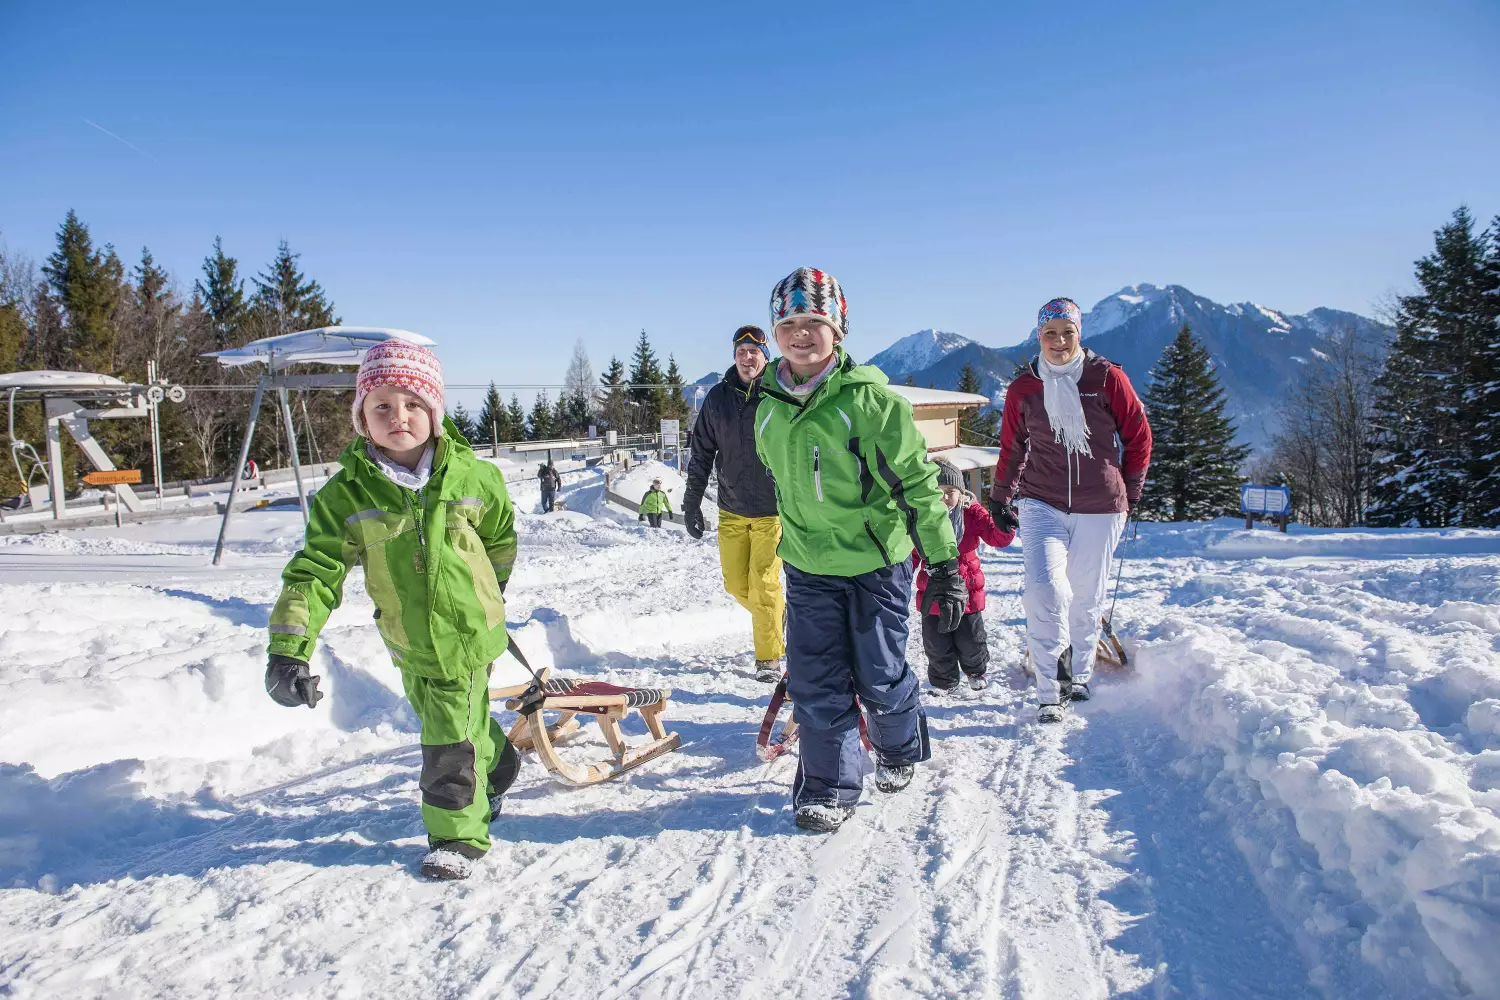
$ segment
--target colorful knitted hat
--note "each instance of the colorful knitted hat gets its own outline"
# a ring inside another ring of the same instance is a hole
[[[1063,297],[1051,299],[1039,310],[1037,326],[1039,331],[1049,321],[1053,319],[1062,319],[1071,321],[1078,330],[1081,337],[1081,311],[1079,307],[1073,300]]]
[[[846,299],[839,283],[833,276],[817,269],[801,267],[780,281],[773,290],[770,303],[772,329],[780,321],[802,315],[817,317],[829,323],[836,332],[835,341],[840,341],[848,336],[848,320]]]
[[[380,342],[368,349],[358,371],[355,394],[351,414],[356,434],[369,438],[362,413],[362,405],[367,395],[377,387],[392,386],[411,392],[427,404],[431,413],[434,437],[443,434],[443,419],[445,411],[444,382],[441,364],[430,348],[395,339]]]
[[[733,335],[732,342],[736,348],[742,343],[750,343],[759,347],[769,361],[770,357],[766,333],[756,325],[744,325],[737,329]]]

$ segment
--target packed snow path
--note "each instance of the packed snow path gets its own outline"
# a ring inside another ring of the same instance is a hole
[[[296,512],[250,512],[229,567],[208,569],[211,531],[192,522],[2,540],[0,575],[0,915],[0,995],[20,997],[1115,997],[1417,998],[1500,995],[1500,541],[1494,533],[1242,534],[1229,525],[1149,526],[1133,544],[1118,614],[1136,670],[1100,681],[1096,699],[1059,727],[1039,727],[1019,669],[1019,548],[987,553],[994,684],[982,695],[929,702],[935,758],[902,795],[869,794],[852,822],[831,838],[796,832],[786,797],[794,758],[761,765],[752,748],[768,689],[751,679],[749,618],[719,591],[716,550],[670,526],[654,532],[601,502],[598,475],[568,476],[568,512],[537,516],[535,487],[516,489],[523,557],[508,596],[512,629],[530,656],[570,673],[675,689],[670,719],[685,747],[611,784],[568,790],[530,760],[492,830],[497,845],[468,884],[422,882],[417,736],[355,574],[315,663],[330,694],[317,711],[279,709],[262,692],[264,627],[281,565],[301,539]],[[601,755],[594,737],[564,753]]]

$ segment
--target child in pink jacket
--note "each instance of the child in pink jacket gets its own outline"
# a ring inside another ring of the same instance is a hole
[[[923,646],[928,660],[928,678],[931,688],[937,692],[950,691],[958,686],[960,669],[968,678],[971,689],[980,690],[987,686],[986,673],[990,655],[982,613],[986,604],[985,581],[977,550],[981,541],[995,547],[1010,546],[1015,532],[999,530],[986,508],[972,494],[965,492],[961,472],[950,464],[938,460],[938,480],[958,544],[958,561],[969,595],[968,603],[957,631],[944,633],[937,628],[937,610],[926,606],[925,597],[928,575],[918,553],[912,556],[918,571],[916,583],[918,608],[922,611]]]

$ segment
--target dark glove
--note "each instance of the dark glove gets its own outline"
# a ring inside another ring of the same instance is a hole
[[[1005,533],[1013,533],[1017,531],[1019,524],[1018,514],[1012,504],[999,501],[991,497],[985,504],[998,530]]]
[[[497,581],[501,595],[504,596],[509,577],[505,579]]]
[[[320,677],[310,674],[308,663],[278,654],[271,654],[265,676],[265,686],[268,694],[279,704],[286,707],[296,707],[303,704],[312,709],[324,695],[318,689]]]
[[[705,520],[703,516],[700,503],[685,503],[683,513],[685,526],[689,535],[696,539],[701,539],[705,532]]]
[[[1138,496],[1137,498],[1127,498],[1127,522],[1137,520],[1141,504],[1141,500]]]
[[[640,512],[638,515],[638,521],[644,521],[646,516],[644,512]]]
[[[927,614],[936,609],[938,616],[938,630],[947,634],[957,629],[964,614],[969,597],[967,586],[962,576],[957,559],[951,559],[931,566],[924,598],[926,605],[920,612]]]

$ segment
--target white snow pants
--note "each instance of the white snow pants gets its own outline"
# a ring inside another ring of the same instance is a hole
[[[1027,644],[1036,678],[1039,703],[1056,704],[1060,699],[1058,659],[1070,645],[1072,649],[1072,681],[1088,682],[1093,671],[1114,551],[1127,520],[1127,513],[1086,514],[1066,513],[1034,499],[1021,499],[1016,502],[1023,553],[1024,575],[1023,605],[1027,616]]]

